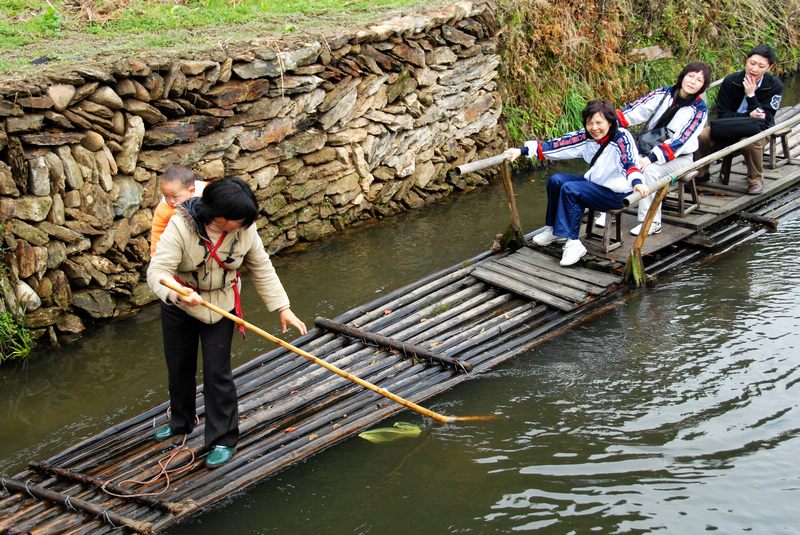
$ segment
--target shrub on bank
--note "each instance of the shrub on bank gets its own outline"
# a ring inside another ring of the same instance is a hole
[[[741,68],[745,51],[763,41],[777,49],[779,61],[774,68],[779,75],[796,71],[800,65],[800,23],[793,12],[795,2],[754,3],[750,0],[726,0],[712,3],[687,0],[563,0],[556,2],[533,0],[498,0],[499,15],[506,29],[501,36],[503,55],[501,76],[504,82],[504,106],[512,142],[517,143],[535,136],[551,137],[580,126],[579,111],[587,100],[603,97],[622,103],[642,94],[650,88],[671,83],[682,67],[691,60],[702,60],[712,65],[715,79]],[[653,46],[658,47],[663,54],[655,57],[647,53],[658,52]]]

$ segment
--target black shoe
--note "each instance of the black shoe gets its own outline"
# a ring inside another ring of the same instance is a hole
[[[710,181],[711,177],[709,173],[705,173],[705,174],[697,176],[695,179],[695,183],[706,183]]]

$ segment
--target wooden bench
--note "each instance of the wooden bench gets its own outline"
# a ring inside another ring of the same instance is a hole
[[[607,253],[621,246],[622,242],[621,222],[623,210],[610,210],[606,212],[604,229],[602,235],[598,234],[593,231],[595,216],[595,211],[589,207],[588,212],[585,239],[602,239],[603,252]],[[612,239],[612,227],[615,227],[615,237]]]
[[[791,164],[791,155],[787,136],[791,133],[791,129],[787,127],[772,134],[768,137],[769,149],[769,157],[767,165],[769,169],[775,169],[777,165],[776,146],[778,140],[780,138],[783,152],[782,158],[785,159],[787,164]],[[729,184],[732,161],[735,157],[742,155],[741,151],[736,151],[723,158],[719,174],[721,183],[725,185]]]
[[[791,155],[788,140],[788,136],[791,132],[791,128],[787,127],[772,134],[769,138],[769,169],[775,169],[777,165],[776,160],[776,142],[779,137],[782,145],[783,154],[782,158],[785,159],[787,164],[791,164]]]
[[[695,169],[678,177],[676,184],[670,186],[670,189],[676,193],[676,198],[666,197],[662,204],[662,210],[674,211],[681,219],[698,207],[700,203],[695,179],[698,173]]]

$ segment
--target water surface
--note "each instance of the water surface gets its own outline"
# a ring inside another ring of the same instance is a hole
[[[455,415],[502,413],[504,420],[482,424],[434,425],[409,412],[396,418],[425,428],[420,438],[379,445],[353,438],[283,472],[171,532],[176,533],[354,533],[360,534],[541,532],[546,533],[696,533],[704,531],[770,533],[798,533],[800,493],[798,391],[800,383],[800,266],[797,262],[800,222],[790,221],[710,265],[684,270],[650,290],[638,292],[609,312],[425,404],[433,410]],[[79,343],[0,370],[0,473],[9,475],[166,399],[166,372],[162,357],[158,308],[153,305],[134,318],[117,322],[84,337]],[[276,256],[275,263],[299,316],[311,325],[315,316],[334,316],[410,282],[482,252],[508,224],[505,193],[497,183],[476,192],[340,234],[303,252]],[[525,231],[539,227],[544,217],[544,172],[514,178]],[[277,335],[276,316],[266,312],[252,289],[244,293],[247,319]],[[272,349],[269,343],[253,336],[234,344],[236,366]]]

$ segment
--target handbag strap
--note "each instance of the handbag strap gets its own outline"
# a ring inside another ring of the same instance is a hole
[[[673,118],[677,112],[682,106],[677,104],[678,103],[673,103],[658,120],[654,128],[666,127]]]
[[[656,107],[652,112],[648,118],[645,124],[648,125],[645,127],[649,129],[649,125],[652,119],[656,113],[661,107],[665,99],[670,96],[670,92],[668,90],[663,96]],[[656,124],[651,128],[658,128],[660,124]],[[658,123],[660,123],[663,116],[659,119]],[[673,114],[674,116],[674,111]],[[671,121],[671,116],[670,119]]]
[[[608,136],[610,137],[604,142],[603,142],[601,146],[592,158],[590,162],[590,166],[589,169],[591,169],[595,164],[604,150],[610,143],[612,139],[612,136]]]
[[[226,272],[233,271],[230,267],[225,264],[220,258],[217,253],[228,233],[223,231],[214,247],[209,241],[202,240],[212,259],[216,261],[219,266]],[[238,271],[234,271],[234,278],[232,286],[234,294],[234,308],[235,314],[238,318],[243,320],[243,315],[241,303],[241,296],[239,287],[240,275]],[[238,324],[237,328],[245,341],[247,338],[246,331],[243,324]]]

